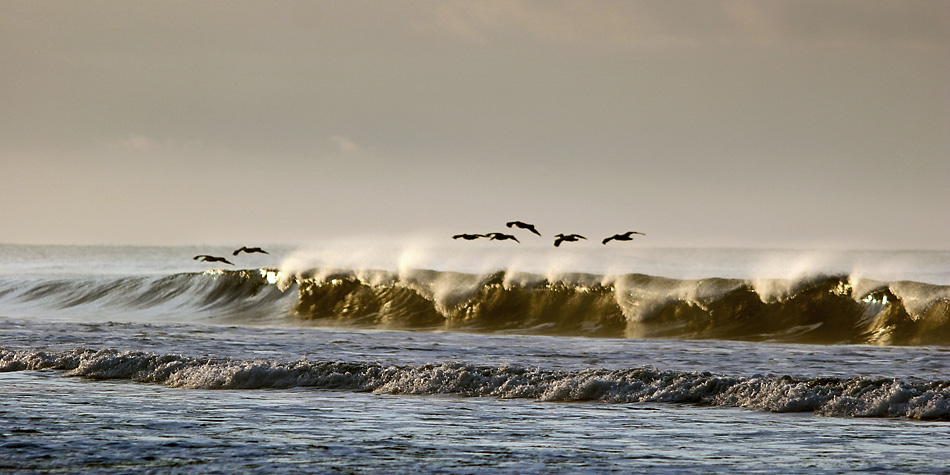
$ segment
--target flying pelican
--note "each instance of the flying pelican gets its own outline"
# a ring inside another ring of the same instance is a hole
[[[557,234],[554,244],[555,247],[559,247],[561,243],[566,241],[571,242],[575,242],[579,239],[587,239],[587,238],[578,234],[571,234],[567,235],[561,234]]]
[[[484,236],[490,237],[490,240],[513,240],[520,244],[520,241],[514,236],[509,234],[505,234],[497,232],[491,232],[493,233],[488,233]]]
[[[257,253],[270,254],[264,250],[259,247],[253,247],[249,248],[244,246],[232,252],[235,257],[241,252],[250,253]]]
[[[537,235],[538,237],[542,235],[538,232],[533,224],[529,224],[521,221],[512,221],[506,223],[507,228],[511,228],[514,226],[523,229],[525,229]]]
[[[640,232],[634,231],[630,231],[620,234],[616,234],[612,236],[605,238],[602,242],[605,246],[610,240],[625,241],[629,241],[633,240],[632,234],[642,235],[645,236],[645,234]]]
[[[204,262],[222,262],[231,265],[235,265],[224,257],[220,257],[208,255],[198,255],[193,258],[195,260],[200,260]]]
[[[451,237],[455,239],[474,240],[482,237],[487,237],[487,235],[479,234],[458,234]]]

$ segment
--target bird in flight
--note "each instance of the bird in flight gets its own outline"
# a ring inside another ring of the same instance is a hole
[[[634,231],[630,231],[620,234],[616,234],[612,236],[605,238],[602,242],[605,246],[610,240],[625,241],[629,241],[633,240],[633,234],[641,235],[645,236],[645,234],[640,232]]]
[[[242,246],[242,247],[232,252],[235,257],[241,252],[250,253],[257,253],[270,254],[264,250],[259,247],[250,247]]]
[[[487,233],[485,236],[489,237],[491,241],[492,240],[513,240],[520,244],[520,241],[513,235],[496,232],[491,233]]]
[[[231,265],[235,265],[224,257],[220,257],[208,255],[198,255],[193,258],[193,260],[199,260],[205,262],[220,262],[225,263]]]
[[[520,221],[513,221],[505,223],[508,228],[516,227],[527,230],[537,235],[538,237],[542,235],[536,230],[535,225],[527,223]]]
[[[482,237],[488,237],[487,235],[479,234],[458,234],[451,237],[455,239],[474,240]]]
[[[555,247],[559,247],[561,243],[566,241],[569,242],[575,242],[581,239],[587,239],[587,238],[578,234],[570,234],[566,235],[562,234],[557,234],[554,244]]]

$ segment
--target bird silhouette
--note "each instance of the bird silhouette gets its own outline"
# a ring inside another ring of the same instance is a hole
[[[208,255],[198,255],[193,258],[193,260],[199,260],[205,262],[220,262],[225,263],[231,265],[235,265],[224,257],[220,257]]]
[[[458,234],[451,237],[455,239],[474,240],[482,237],[488,237],[487,235],[479,234]]]
[[[536,230],[535,225],[526,223],[521,221],[513,221],[505,223],[508,228],[516,227],[527,230],[537,235],[538,237],[542,235]]]
[[[520,241],[513,235],[496,232],[491,233],[487,233],[485,236],[489,237],[491,241],[492,240],[513,240],[520,244]]]
[[[566,241],[569,242],[575,242],[581,239],[587,239],[587,238],[578,234],[571,234],[567,235],[563,234],[557,234],[554,244],[555,247],[559,247],[561,243]]]
[[[616,234],[612,236],[605,238],[602,242],[605,246],[610,240],[625,241],[633,241],[633,234],[641,235],[645,236],[645,234],[640,232],[634,231],[630,231],[620,234]]]
[[[237,256],[240,252],[251,253],[257,253],[270,254],[264,250],[259,247],[249,247],[243,246],[233,252],[233,256]]]

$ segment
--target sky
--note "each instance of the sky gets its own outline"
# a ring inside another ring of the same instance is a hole
[[[950,249],[950,2],[921,0],[414,1],[88,1],[0,0],[0,243],[177,245],[210,243],[297,244],[371,236],[440,238],[463,232],[505,231],[504,222],[517,219],[535,223],[543,234],[580,233],[598,238],[627,230],[645,231],[644,246],[902,249]]]

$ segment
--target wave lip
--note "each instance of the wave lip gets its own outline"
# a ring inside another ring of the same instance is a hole
[[[542,401],[626,403],[658,402],[743,407],[775,412],[810,412],[827,416],[866,417],[902,417],[924,420],[950,420],[950,381],[912,382],[883,378],[824,378],[798,379],[788,376],[725,377],[705,372],[665,371],[650,367],[616,370],[553,371],[506,366],[477,366],[457,362],[411,366],[387,366],[371,363],[353,363],[337,361],[241,361],[124,351],[80,349],[58,352],[28,350],[14,351],[0,348],[0,372],[49,369],[65,371],[64,375],[98,379],[121,379],[164,384],[172,387],[214,389],[246,389],[308,387],[321,389],[421,395],[447,394],[468,397],[528,398]]]

